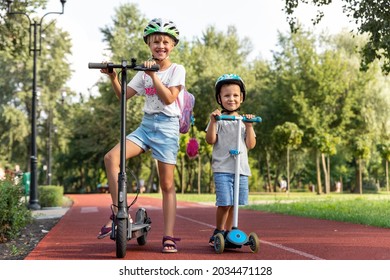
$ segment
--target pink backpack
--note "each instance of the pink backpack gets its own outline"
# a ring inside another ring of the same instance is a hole
[[[181,111],[180,124],[180,133],[184,134],[188,132],[191,126],[191,124],[193,117],[193,110],[195,103],[195,97],[185,89],[184,88],[183,95],[183,104],[180,104],[180,98],[178,97],[177,99],[178,105]]]

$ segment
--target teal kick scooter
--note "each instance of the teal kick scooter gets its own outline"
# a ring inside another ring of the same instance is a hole
[[[239,180],[240,176],[239,172],[240,156],[240,152],[241,122],[254,122],[258,123],[262,121],[261,117],[257,117],[249,119],[242,116],[238,116],[222,115],[216,117],[216,120],[223,120],[236,121],[239,128],[238,131],[237,141],[237,145],[236,149],[230,149],[229,154],[235,158],[235,178],[234,182],[233,219],[233,225],[232,230],[228,232],[226,236],[222,233],[217,233],[214,237],[214,248],[216,253],[220,254],[224,252],[225,248],[233,249],[240,248],[243,246],[248,246],[253,253],[257,253],[259,249],[259,239],[256,233],[252,232],[248,235],[243,231],[238,228],[238,219],[239,197]]]

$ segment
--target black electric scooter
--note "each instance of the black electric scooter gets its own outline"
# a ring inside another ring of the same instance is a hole
[[[114,69],[121,69],[121,111],[120,146],[120,171],[118,174],[118,205],[111,205],[118,209],[117,214],[113,216],[112,226],[111,239],[116,241],[116,254],[117,258],[124,258],[126,254],[127,244],[127,240],[134,238],[136,238],[139,245],[145,245],[147,241],[147,235],[151,228],[151,220],[147,215],[145,208],[139,208],[136,213],[135,223],[129,219],[129,208],[134,204],[138,197],[139,191],[139,184],[137,180],[137,186],[136,197],[128,207],[127,195],[126,154],[126,102],[127,74],[127,70],[144,71],[159,71],[159,65],[155,65],[151,68],[146,68],[142,65],[136,65],[136,59],[132,58],[130,65],[126,60],[122,60],[121,64],[105,63],[89,63],[88,65],[89,69],[107,69],[111,74]]]

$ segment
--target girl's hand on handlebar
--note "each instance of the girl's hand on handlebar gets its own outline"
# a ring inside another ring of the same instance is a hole
[[[109,69],[107,68],[102,68],[104,69],[100,69],[100,72],[104,74],[107,74],[110,78],[110,79],[114,80],[116,77],[116,72],[114,71],[111,72],[113,73],[109,73]],[[101,63],[106,64],[109,62],[104,61]]]
[[[256,117],[255,115],[251,114],[243,114],[242,116],[248,119],[248,120]],[[253,123],[251,122],[244,122],[245,126],[248,127],[252,127]]]
[[[216,118],[214,117],[220,116],[222,114],[220,110],[218,109],[217,109],[210,114],[210,122],[214,123],[216,122]]]
[[[145,68],[152,68],[152,66],[156,64],[156,61],[152,60],[147,60],[149,61],[144,61],[143,64]],[[152,77],[153,74],[154,76],[156,72],[154,71],[145,71],[146,74]]]

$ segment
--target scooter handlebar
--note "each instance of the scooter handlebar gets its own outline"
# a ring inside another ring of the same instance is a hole
[[[121,68],[121,65],[115,65],[112,63],[95,63],[91,62],[89,63],[88,64],[88,68],[91,69],[98,69],[117,68]],[[131,66],[131,65],[127,68],[137,71],[159,71],[160,67],[158,64],[153,65],[151,68],[146,68],[143,64],[141,65]]]
[[[155,71],[155,72],[159,71],[160,67],[158,64],[153,64],[151,68],[146,68],[143,64],[141,65],[137,65],[137,66],[133,68],[133,70],[140,71]]]
[[[244,122],[253,122],[258,123],[262,122],[262,118],[260,116],[256,116],[256,117],[250,119],[245,117],[246,116],[237,116],[225,115],[221,115],[219,116],[215,116],[216,120],[236,120],[240,119]]]
[[[91,62],[89,63],[88,64],[88,68],[91,69],[103,69],[108,68],[109,64],[110,63],[95,63]]]

